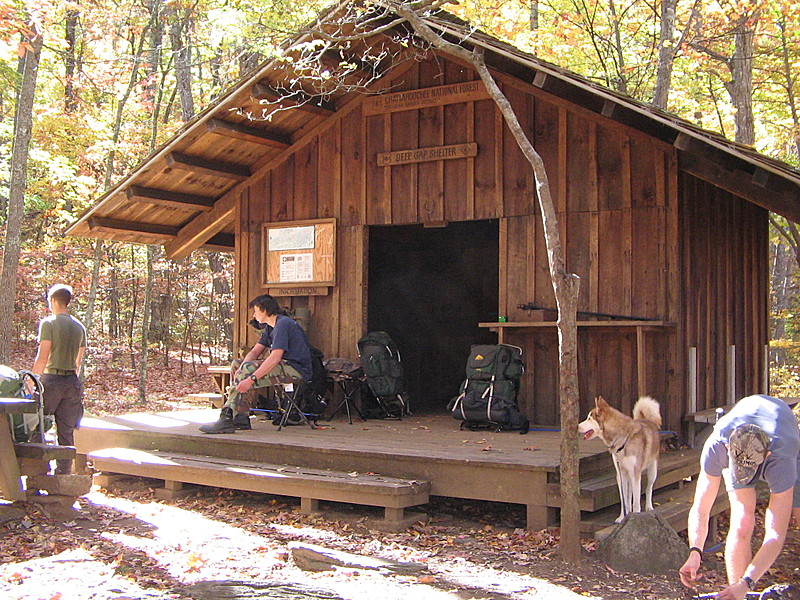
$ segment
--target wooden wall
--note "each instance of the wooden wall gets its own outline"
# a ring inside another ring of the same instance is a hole
[[[684,325],[684,346],[697,348],[697,410],[721,406],[753,393],[765,393],[765,348],[768,342],[768,224],[767,211],[689,175],[682,175],[681,180],[681,219],[683,267],[682,273],[685,298],[681,319]],[[730,363],[731,346],[735,346],[735,367]],[[691,407],[687,397],[687,413]]]
[[[679,188],[675,149],[517,80],[501,77],[501,85],[546,164],[569,268],[581,277],[580,310],[667,321],[674,326],[655,328],[641,337],[646,364],[638,365],[635,331],[613,327],[580,334],[581,393],[584,410],[598,393],[627,412],[643,387],[663,404],[667,425],[677,429],[685,407],[683,328],[686,321],[685,339],[705,349],[703,369],[718,368],[719,327],[740,344],[759,342],[766,329],[762,317],[766,291],[742,297],[745,289],[767,290],[765,283],[737,268],[741,254],[755,265],[766,231],[766,220],[752,205],[721,197],[718,192],[686,177]],[[327,217],[338,218],[338,283],[327,296],[291,298],[292,306],[308,306],[313,312],[310,340],[329,356],[355,357],[355,344],[366,324],[368,226],[500,218],[500,313],[517,322],[537,317],[516,307],[526,302],[555,307],[532,172],[491,100],[482,100],[367,116],[358,108],[330,118],[330,127],[242,193],[237,232],[238,340],[251,345],[257,336],[247,328],[246,301],[262,291],[259,272],[261,223]],[[525,347],[528,366],[521,401],[523,408],[536,423],[557,424],[557,338],[553,329],[534,333],[522,330],[508,339]],[[416,65],[395,82],[392,91],[438,86],[477,79],[473,72],[440,57]],[[376,153],[476,141],[479,151],[476,157],[383,167],[377,164]],[[758,379],[759,358],[752,355],[741,358],[741,388]],[[746,299],[736,323],[720,323],[721,308],[731,309]],[[701,265],[704,254],[717,247],[730,248],[716,263]],[[702,394],[702,403],[711,402],[719,383],[714,383]],[[736,232],[741,224],[756,238],[745,243]],[[699,202],[711,195],[720,206]],[[689,253],[686,264],[681,263],[681,250]],[[705,233],[693,231],[700,220]]]

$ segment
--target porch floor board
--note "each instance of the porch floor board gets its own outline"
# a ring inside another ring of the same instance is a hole
[[[102,418],[85,417],[75,435],[77,452],[82,455],[109,448],[125,448],[182,453],[221,459],[244,460],[318,469],[379,474],[384,476],[430,481],[430,495],[515,503],[527,505],[527,528],[539,529],[555,523],[558,500],[553,496],[559,465],[560,432],[549,429],[534,429],[524,436],[517,432],[461,431],[458,422],[448,415],[416,415],[397,420],[354,421],[351,426],[344,417],[330,422],[319,421],[320,429],[312,430],[305,425],[285,428],[280,431],[268,421],[258,416],[251,418],[252,430],[226,434],[208,435],[197,430],[200,424],[216,421],[219,413],[217,409],[198,409],[186,411],[129,414]],[[580,495],[609,494],[608,490],[597,487],[598,476],[609,475],[608,484],[615,489],[611,460],[603,444],[597,439],[579,444],[581,478],[587,485]]]

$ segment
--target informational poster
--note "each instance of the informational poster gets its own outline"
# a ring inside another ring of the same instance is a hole
[[[336,218],[269,223],[263,225],[262,234],[262,284],[272,295],[327,295],[329,287],[335,285],[336,277]]]
[[[301,282],[308,282],[313,281],[313,255],[309,253],[301,254],[284,254],[280,256],[280,283]]]
[[[286,251],[306,249],[313,249],[315,242],[315,226],[302,226],[300,227],[284,227],[269,229],[268,234],[268,251]]]

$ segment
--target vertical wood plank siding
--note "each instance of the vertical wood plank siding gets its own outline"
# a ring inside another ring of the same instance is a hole
[[[642,386],[662,403],[666,427],[678,430],[687,407],[686,355],[689,345],[698,347],[699,409],[724,402],[727,345],[737,345],[736,387],[739,394],[761,390],[766,323],[766,218],[763,210],[689,176],[679,176],[675,149],[526,84],[503,82],[503,88],[546,165],[552,197],[556,202],[568,268],[581,277],[580,309],[671,322],[674,326],[644,332],[644,352],[637,355],[637,331],[621,327],[580,331],[580,392],[584,411],[597,394],[628,411]],[[242,194],[237,231],[238,336],[244,345],[254,340],[244,308],[248,299],[261,292],[261,222],[328,217],[338,218],[338,284],[325,296],[287,299],[292,305],[312,307],[311,341],[328,356],[355,357],[355,344],[366,326],[368,226],[500,218],[499,312],[514,321],[542,318],[517,308],[522,302],[555,307],[532,171],[491,100],[364,116],[359,109],[330,118],[331,126],[264,177],[252,181]],[[521,406],[536,423],[557,424],[557,336],[554,329],[509,332],[509,340],[523,346],[528,367],[522,388]],[[375,159],[378,152],[460,143],[477,142],[476,157],[381,167]],[[476,79],[475,73],[440,57],[411,68],[391,91],[443,85]]]

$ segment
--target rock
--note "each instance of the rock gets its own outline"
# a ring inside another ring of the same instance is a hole
[[[53,494],[78,497],[88,493],[91,489],[92,483],[92,477],[88,475],[66,474],[68,475],[41,475],[27,478],[27,490],[44,490],[49,494]]]
[[[298,568],[309,571],[319,571],[332,570],[336,567],[345,567],[370,570],[382,570],[404,574],[415,574],[427,570],[427,566],[419,563],[408,563],[347,553],[314,545],[297,542],[289,542],[288,547]]]
[[[683,564],[688,556],[686,544],[664,518],[654,511],[639,513],[633,513],[598,545],[597,557],[614,569],[635,573],[675,573]]]
[[[194,600],[257,599],[272,600],[342,600],[340,596],[330,591],[301,584],[251,581],[202,581],[181,589],[181,595],[190,597]]]
[[[56,494],[41,494],[35,493],[29,490],[27,493],[27,501],[40,505],[42,511],[51,518],[60,521],[65,521],[73,519],[79,514],[79,510],[75,508],[76,501],[76,497]]]
[[[17,507],[10,504],[0,504],[0,525],[12,521],[17,521],[23,519],[26,515],[25,511]]]

